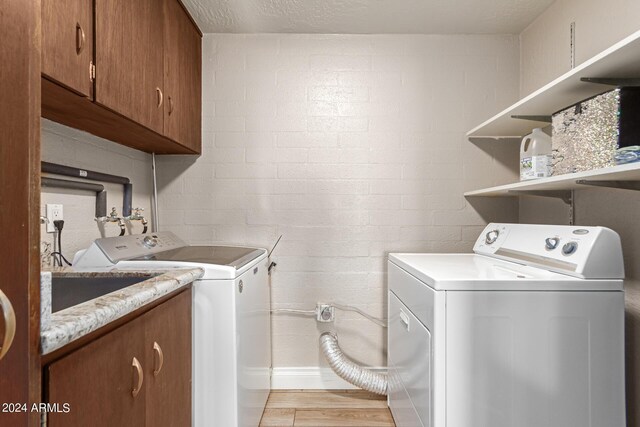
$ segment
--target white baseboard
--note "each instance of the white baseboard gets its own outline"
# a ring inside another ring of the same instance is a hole
[[[330,368],[310,367],[277,367],[272,369],[271,389],[275,390],[298,389],[355,389],[358,388],[348,383],[334,373]],[[379,367],[375,368],[367,368],[373,371],[383,373],[387,372],[387,367]]]

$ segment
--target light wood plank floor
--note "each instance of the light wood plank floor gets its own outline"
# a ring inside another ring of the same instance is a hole
[[[259,427],[396,427],[386,402],[386,397],[359,390],[273,390],[270,395]]]

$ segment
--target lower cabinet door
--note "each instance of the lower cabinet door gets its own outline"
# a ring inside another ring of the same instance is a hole
[[[145,368],[145,378],[147,378],[146,425],[156,427],[180,427],[191,426],[192,402],[191,398],[192,390],[191,384],[192,372],[192,335],[191,331],[192,319],[192,291],[189,289],[150,311],[143,316],[146,324],[145,339],[144,339],[147,364]]]
[[[148,379],[145,363],[145,350],[143,345],[144,331],[144,323],[142,318],[138,318],[55,362],[47,367],[48,378],[47,393],[49,404],[58,404],[58,412],[49,412],[48,419],[48,427],[99,427],[126,426],[139,427],[145,425],[145,383]]]

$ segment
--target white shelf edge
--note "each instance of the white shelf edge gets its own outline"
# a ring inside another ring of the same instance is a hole
[[[510,117],[512,111],[553,88],[559,84],[575,76],[580,73],[585,69],[597,63],[610,55],[636,41],[640,39],[640,30],[639,30],[598,54],[562,75],[546,85],[530,94],[474,128],[466,133],[466,137],[483,138],[508,138],[505,136],[491,136],[476,134],[480,130],[505,116],[509,115],[509,120],[518,120]],[[592,85],[594,83],[584,83]]]
[[[515,183],[497,186],[467,192],[463,193],[465,197],[493,197],[516,196],[512,191],[549,191],[594,188],[588,186],[577,184],[576,181],[581,180],[624,181],[640,181],[640,162],[615,166],[583,172],[555,176],[528,181],[523,181]]]

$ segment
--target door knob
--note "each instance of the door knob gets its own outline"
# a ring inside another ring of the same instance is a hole
[[[14,309],[8,297],[0,290],[0,306],[3,312],[4,330],[4,335],[2,339],[2,343],[0,349],[0,360],[6,355],[12,344],[15,335],[16,321]]]

